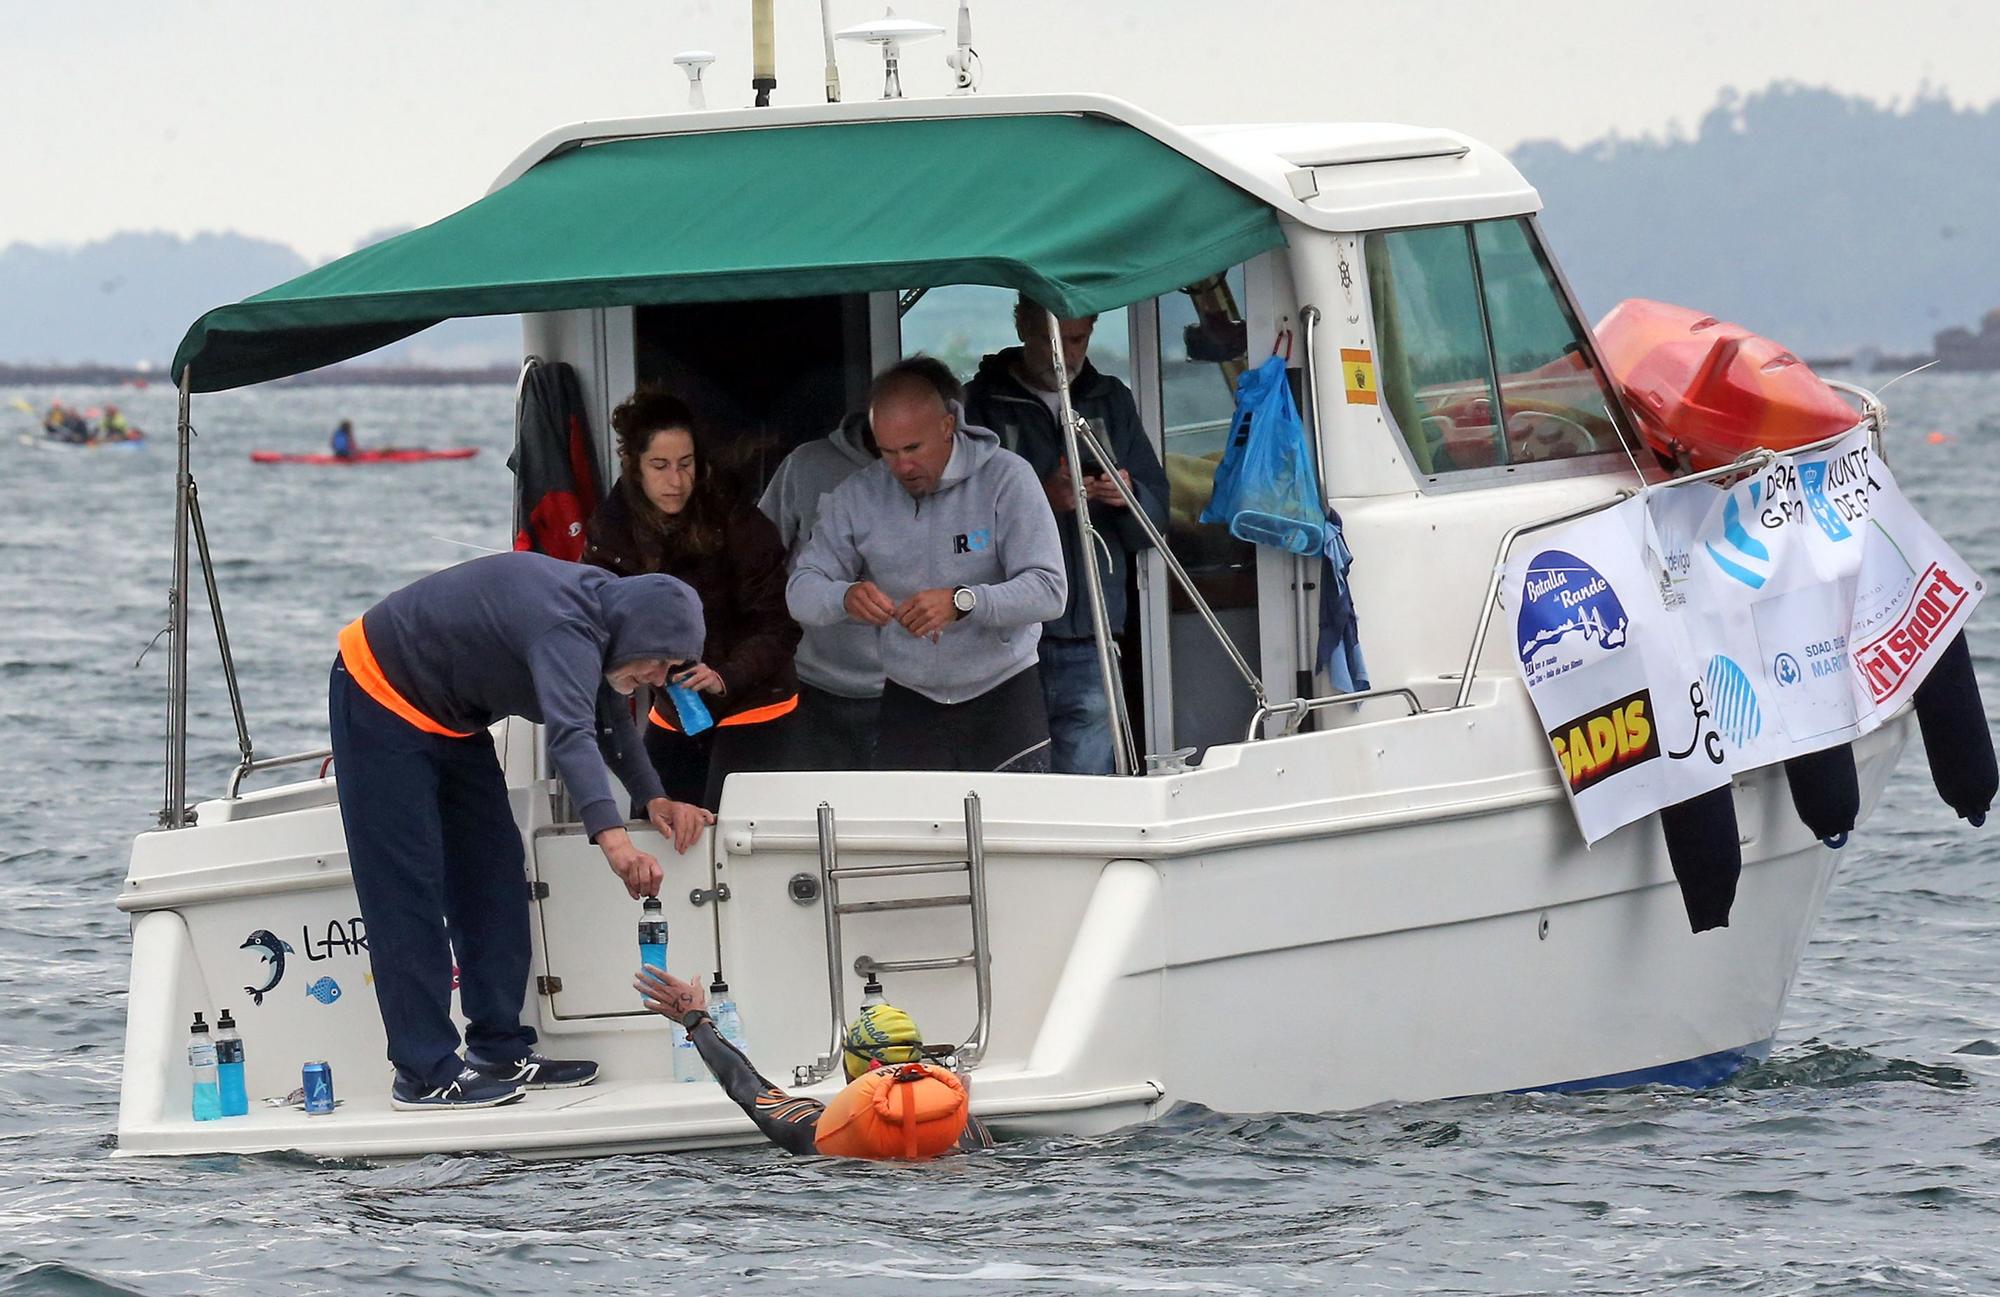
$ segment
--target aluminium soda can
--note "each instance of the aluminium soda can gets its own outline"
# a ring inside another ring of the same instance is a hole
[[[304,1094],[304,1111],[311,1116],[332,1113],[335,1106],[332,1072],[329,1064],[324,1061],[306,1062],[302,1069],[302,1079]]]

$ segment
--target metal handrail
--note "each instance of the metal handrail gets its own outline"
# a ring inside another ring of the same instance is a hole
[[[1391,687],[1309,698],[1300,698],[1261,707],[1254,713],[1246,734],[1246,742],[1258,740],[1263,723],[1274,716],[1286,716],[1288,731],[1313,711],[1343,703],[1357,703],[1377,698],[1400,697],[1408,703],[1410,715],[1422,714],[1425,710],[1413,689],[1406,687]]]
[[[812,1064],[794,1067],[795,1082],[810,1085],[832,1074],[839,1065],[846,1031],[845,980],[841,917],[850,914],[967,906],[972,930],[972,950],[964,956],[882,962],[864,955],[856,960],[856,970],[866,975],[874,972],[939,971],[971,965],[974,972],[977,1022],[970,1037],[954,1049],[958,1070],[966,1071],[980,1062],[990,1036],[992,993],[990,941],[986,907],[983,820],[979,795],[970,791],[963,800],[967,857],[962,861],[905,862],[871,866],[844,867],[839,865],[834,809],[823,801],[817,811],[822,907],[826,938],[831,1033],[828,1051]],[[842,903],[838,891],[841,879],[906,876],[961,871],[968,877],[965,896],[936,896]]]
[[[188,511],[214,627],[241,760],[246,765],[254,760],[254,752],[224,617],[198,496],[198,488],[190,472],[187,483]]]
[[[1623,488],[1610,499],[1510,528],[1499,541],[1481,613],[1463,671],[1459,692],[1451,710],[1469,705],[1479,659],[1491,624],[1509,550],[1522,535],[1582,518],[1625,502],[1641,493]],[[1781,455],[1809,454],[1829,448],[1853,433],[1852,427],[1831,436],[1781,451],[1763,448],[1748,451],[1730,464],[1648,485],[1646,491],[1671,489],[1764,470]],[[1871,444],[1879,455],[1885,409],[1873,393],[1852,385],[1828,381],[1829,385],[1858,395],[1864,403],[1864,422],[1871,427]]]
[[[1170,574],[1215,636],[1260,707],[1270,705],[1261,678],[1249,665],[1186,569],[1172,551],[1166,538],[1140,505],[1136,495],[1119,474],[1115,457],[1086,421],[1077,428],[1082,444],[1111,470],[1109,479],[1125,501],[1129,517],[1143,530],[1164,562]]]
[[[241,784],[250,774],[283,766],[330,759],[333,754],[330,747],[269,758],[256,759],[246,756],[235,769],[229,781],[224,801],[238,800]]]
[[[1130,721],[1117,701],[1122,697],[1122,683],[1114,649],[1102,576],[1093,558],[1100,542],[1078,477],[1072,512],[1078,539],[1078,564],[1084,583],[1083,595],[1091,620],[1101,683],[1112,729],[1114,773],[1121,775],[1136,774],[1140,765]],[[1074,409],[1063,351],[1060,322],[1053,312],[1044,310],[1058,395],[1066,461],[1076,472],[1084,462],[1079,450],[1079,427],[1087,431],[1089,426]],[[1113,481],[1125,492],[1114,461],[1104,460]]]

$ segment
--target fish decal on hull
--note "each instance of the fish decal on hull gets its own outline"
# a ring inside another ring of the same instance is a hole
[[[337,982],[329,976],[322,976],[305,988],[306,995],[323,1005],[330,1005],[342,996],[342,992]]]
[[[266,994],[277,986],[284,975],[286,954],[293,953],[293,948],[269,930],[261,929],[254,932],[241,943],[238,949],[256,949],[265,964],[265,980],[261,986],[244,986],[245,993],[251,995],[254,1005],[261,1005]]]

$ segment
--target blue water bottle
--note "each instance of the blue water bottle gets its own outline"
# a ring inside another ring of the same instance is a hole
[[[665,970],[667,965],[668,924],[664,917],[660,900],[655,896],[645,898],[642,907],[642,917],[638,926],[638,940],[642,964]]]
[[[698,693],[678,684],[671,684],[665,690],[674,706],[684,734],[691,737],[701,733],[715,725],[712,716]]]
[[[210,1028],[200,1012],[195,1012],[190,1029],[188,1055],[192,1076],[192,1116],[195,1121],[215,1120],[221,1116],[217,1066],[217,1052],[210,1035]]]
[[[221,1116],[228,1117],[247,1115],[249,1110],[244,1073],[245,1056],[243,1044],[229,1009],[220,1012],[216,1025],[215,1044]]]

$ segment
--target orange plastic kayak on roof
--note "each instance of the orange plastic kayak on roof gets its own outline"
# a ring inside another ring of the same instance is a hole
[[[1642,299],[1622,301],[1596,326],[1596,337],[1607,369],[1623,393],[1649,445],[1667,460],[1697,471],[1721,466],[1756,448],[1789,449],[1841,433],[1860,422],[1855,410],[1798,358],[1773,341],[1690,309]]]

